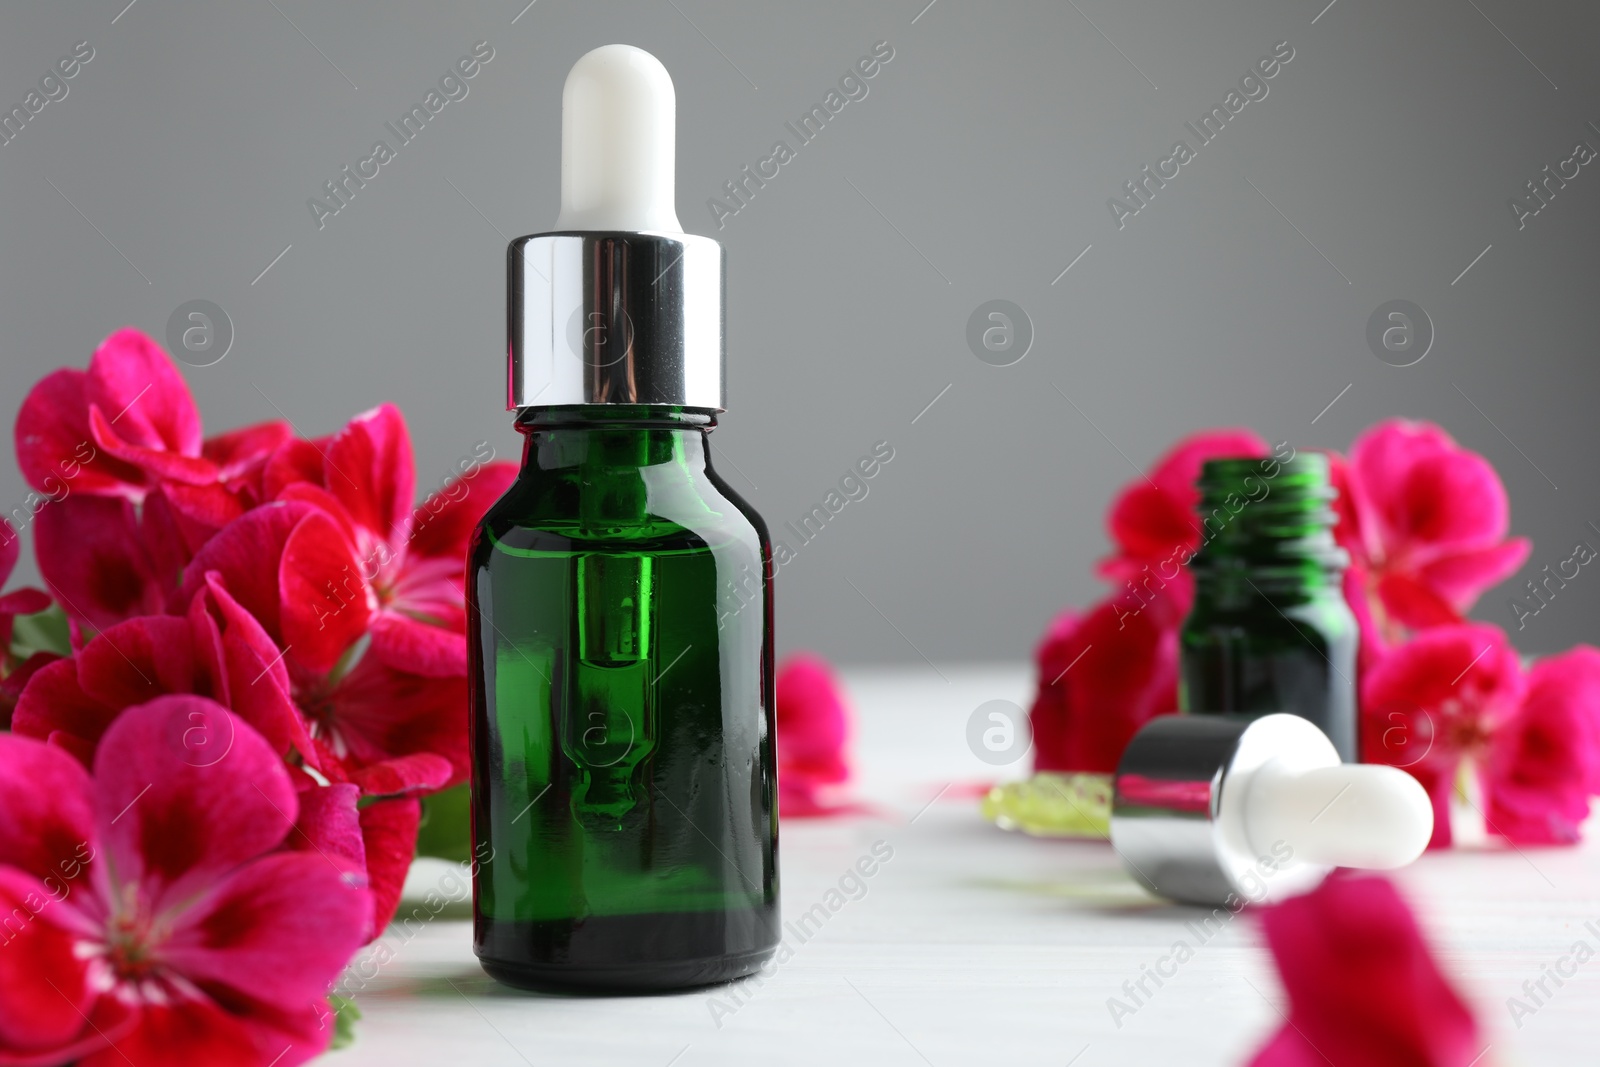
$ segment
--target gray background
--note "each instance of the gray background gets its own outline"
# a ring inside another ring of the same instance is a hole
[[[8,110],[80,39],[96,56],[0,155],[0,291],[5,336],[0,388],[8,420],[34,379],[58,365],[84,366],[98,340],[125,323],[160,337],[175,306],[202,297],[227,310],[238,337],[222,363],[186,372],[211,432],[286,413],[305,434],[325,433],[382,399],[404,407],[417,445],[419,485],[435,484],[483,437],[510,456],[519,444],[502,407],[505,238],[550,228],[557,210],[560,85],[585,50],[617,40],[652,50],[674,74],[679,106],[679,214],[687,229],[720,237],[729,249],[730,409],[715,437],[722,472],[778,527],[807,511],[876,440],[890,440],[896,457],[779,577],[780,642],[853,662],[1012,659],[1027,655],[1053,611],[1103,595],[1091,564],[1107,550],[1102,518],[1111,494],[1180,435],[1208,425],[1244,424],[1301,446],[1344,448],[1365,425],[1392,414],[1434,419],[1500,467],[1513,500],[1513,528],[1536,542],[1526,572],[1480,604],[1478,615],[1511,627],[1506,595],[1539,567],[1566,559],[1580,535],[1600,547],[1594,373],[1600,166],[1588,166],[1520,233],[1505,201],[1600,123],[1600,15],[1593,5],[1480,0],[1238,0],[975,4],[964,0],[748,4],[713,0],[361,3],[103,1],[5,5],[0,38],[0,101]],[[719,233],[704,203],[746,163],[753,163],[879,39],[896,54],[854,101]],[[1281,40],[1297,54],[1256,101],[1119,232],[1105,201],[1175,141]],[[360,156],[478,39],[494,46],[494,60],[320,232],[305,201]],[[1432,315],[1438,339],[1421,364],[1396,370],[1367,350],[1367,317],[1392,298],[1415,300]],[[980,363],[965,342],[968,315],[995,297],[1021,305],[1037,333],[1027,358],[1005,369]],[[1532,653],[1594,639],[1600,579],[1584,573],[1514,639]],[[24,501],[8,434],[0,475],[3,511]]]

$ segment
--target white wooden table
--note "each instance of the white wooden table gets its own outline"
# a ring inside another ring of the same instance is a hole
[[[966,721],[978,704],[1001,697],[1026,706],[1030,679],[1025,669],[941,669],[858,671],[846,675],[859,718],[855,750],[860,795],[885,809],[882,817],[785,821],[781,834],[782,910],[790,922],[817,903],[877,840],[894,849],[859,897],[842,905],[769,981],[670,996],[600,999],[526,995],[497,986],[475,964],[464,910],[448,908],[397,949],[356,998],[363,1014],[355,1045],[325,1059],[333,1067],[408,1064],[524,1065],[573,1064],[643,1067],[844,1063],[1034,1065],[1242,1064],[1280,1022],[1281,993],[1272,963],[1247,912],[1205,945],[1134,1015],[1115,1025],[1106,1001],[1166,950],[1202,912],[1155,901],[1124,876],[1107,844],[1036,840],[1000,831],[981,820],[969,786],[1005,775],[977,760],[966,747]],[[1589,961],[1537,1014],[1514,1027],[1505,1001],[1581,938],[1597,943],[1582,924],[1600,918],[1600,842],[1579,848],[1432,853],[1400,875],[1448,972],[1477,1006],[1493,1044],[1482,1065],[1594,1063],[1600,959]],[[454,884],[448,867],[420,864],[407,891]]]

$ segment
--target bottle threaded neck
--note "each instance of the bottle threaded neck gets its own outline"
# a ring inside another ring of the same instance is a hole
[[[1332,506],[1338,492],[1331,484],[1328,457],[1320,453],[1300,453],[1287,459],[1232,457],[1205,461],[1198,481],[1201,546],[1191,565],[1202,572],[1216,567],[1285,568],[1301,569],[1309,564],[1337,572],[1348,565],[1348,556],[1332,538],[1337,515]]]

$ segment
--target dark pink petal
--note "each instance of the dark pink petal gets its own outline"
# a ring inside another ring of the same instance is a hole
[[[336,783],[326,786],[312,785],[299,789],[299,813],[294,830],[285,842],[287,848],[323,855],[342,871],[355,874],[365,879],[366,860],[358,804],[360,793],[356,786],[346,783]]]
[[[239,497],[219,484],[188,485],[173,481],[162,482],[162,488],[173,509],[196,527],[205,531],[214,532],[243,514],[245,508]]]
[[[148,480],[139,469],[108,456],[94,446],[88,419],[87,376],[84,371],[61,369],[38,381],[23,401],[15,427],[15,445],[19,466],[31,487],[58,500],[68,493],[121,496],[138,501]]]
[[[280,594],[277,562],[282,557],[285,543],[298,523],[314,510],[307,504],[273,502],[253,509],[226,527],[203,546],[185,569],[180,590],[169,607],[177,612],[186,611],[189,602],[205,584],[204,577],[210,571],[218,571],[227,590],[266,630],[275,640],[280,638]]]
[[[1581,826],[1589,814],[1590,796],[1600,784],[1600,651],[1590,646],[1580,646],[1564,654],[1540,660],[1530,671],[1528,688],[1520,713],[1496,739],[1485,781],[1488,798],[1487,824],[1491,831],[1520,844],[1571,844],[1579,840]]]
[[[322,450],[327,443],[296,439],[290,439],[279,446],[267,460],[262,472],[262,495],[264,500],[275,500],[288,485],[304,483],[319,486],[323,486],[323,473],[326,463]]]
[[[441,756],[425,752],[418,752],[360,765],[351,765],[346,769],[351,781],[359,787],[363,794],[371,796],[400,796],[435,792],[452,784],[453,770],[450,762]]]
[[[190,624],[199,645],[199,635],[205,634],[209,645],[213,694],[255,728],[275,750],[286,755],[292,747],[315,765],[306,722],[291,697],[291,684],[283,653],[260,624],[227,591],[216,571],[206,575],[207,589],[190,604]]]
[[[1509,578],[1519,570],[1531,552],[1531,541],[1518,536],[1485,548],[1464,551],[1439,558],[1418,570],[1419,580],[1433,589],[1459,612],[1468,611],[1483,592]]]
[[[468,770],[466,735],[466,678],[427,678],[394,670],[367,655],[336,685],[331,698],[333,724],[348,753],[342,761],[353,781],[359,768],[405,757],[415,757],[404,763],[392,763],[379,779],[376,769],[362,787],[368,795],[443,788],[464,781]]]
[[[154,340],[137,329],[124,328],[110,335],[97,349],[90,361],[85,391],[88,403],[101,409],[122,440],[135,447],[198,457],[202,441],[201,417],[184,380],[172,361]]]
[[[373,620],[371,653],[390,667],[429,677],[464,677],[467,672],[466,639],[464,633],[413,619],[393,611],[382,611]]]
[[[93,441],[103,451],[116,459],[137,467],[153,480],[164,480],[199,485],[215,482],[218,472],[214,464],[196,455],[189,455],[160,448],[139,447],[126,441],[119,435],[110,415],[97,405],[91,404],[89,410],[89,425]]]
[[[393,543],[395,533],[402,533],[413,504],[415,488],[414,461],[409,433],[401,412],[393,404],[384,404],[357,416],[333,438],[326,450],[325,486],[343,503],[355,522],[383,541]]]
[[[227,482],[253,471],[258,471],[281,445],[293,437],[293,427],[286,421],[276,420],[251,425],[206,439],[202,444],[201,455],[218,467],[222,481]]]
[[[187,997],[166,1003],[143,1005],[128,1030],[112,1046],[84,1058],[77,1067],[157,1067],[199,1065],[207,1067],[282,1067],[303,1062],[325,1049],[327,1037],[313,1049],[303,1049],[301,1035],[290,1035],[257,1020],[230,1012],[211,999]]]
[[[54,920],[72,905],[62,902],[62,889],[53,889],[16,868],[0,865],[0,915],[7,916],[0,956],[0,1062],[3,1067],[54,1067],[103,1047],[126,1031],[128,1010],[112,998],[102,997],[90,985],[86,963],[74,954],[75,935]]]
[[[169,501],[166,487],[156,485],[146,496],[140,508],[139,523],[139,536],[143,553],[156,584],[168,597],[177,589],[184,569],[196,550],[216,532],[215,528],[196,524],[175,509]]]
[[[1193,501],[1186,501],[1149,483],[1141,481],[1127,487],[1114,502],[1108,517],[1109,532],[1124,554],[1140,560],[1163,560],[1176,556],[1180,562],[1183,549],[1199,542],[1198,522]]]
[[[1390,569],[1381,573],[1377,580],[1375,592],[1387,617],[1393,622],[1415,630],[1456,624],[1463,621],[1460,613],[1431,586],[1403,571]]]
[[[497,461],[481,465],[472,473],[453,480],[427,499],[413,514],[411,521],[411,538],[406,550],[410,554],[425,557],[442,557],[464,561],[468,538],[489,507],[500,498],[518,477],[518,465],[509,462]]]
[[[199,903],[183,912],[161,953],[162,960],[187,978],[213,991],[226,987],[238,998],[284,1010],[310,1007],[323,996],[364,939],[371,922],[371,901],[362,876],[349,870],[348,865],[314,851],[287,851],[261,857],[226,875]]]
[[[11,616],[32,614],[46,610],[52,602],[48,594],[36,588],[26,587],[0,595],[0,615]]]
[[[92,638],[77,655],[79,681],[86,694],[112,707],[125,708],[169,693],[197,693],[208,696],[212,695],[196,658],[187,621],[177,616],[147,616],[121,623]]]
[[[107,731],[95,755],[96,825],[120,881],[139,885],[155,904],[183,900],[212,884],[237,865],[281,844],[297,816],[297,798],[279,755],[245,722],[212,700],[193,696],[165,696],[122,713]]]
[[[1129,740],[1150,718],[1177,710],[1177,629],[1159,614],[1146,609],[1135,614],[1109,600],[1082,616],[1066,613],[1055,621],[1037,651],[1038,687],[1031,713],[1036,770],[1113,773]]]
[[[827,662],[817,655],[803,653],[790,656],[778,669],[776,676],[776,738],[780,782],[834,783],[846,781],[851,773],[844,753],[849,730],[849,711],[839,684]]]
[[[1392,884],[1383,878],[1334,876],[1313,892],[1261,910],[1264,931],[1291,1004],[1287,1025],[1251,1061],[1251,1067],[1299,1067],[1315,1062],[1340,1067],[1468,1067],[1481,1058],[1487,1046],[1468,1007],[1442,974],[1410,910]]]
[[[128,501],[75,494],[43,509],[35,520],[35,549],[41,574],[68,615],[99,629],[136,616],[160,612],[163,592],[141,548],[138,524],[133,506]]]
[[[1271,445],[1252,430],[1235,427],[1200,431],[1183,438],[1168,449],[1151,467],[1150,479],[1164,490],[1198,502],[1198,491],[1195,487],[1202,466],[1208,460],[1222,458],[1246,458],[1267,457],[1271,451]]]
[[[66,752],[33,739],[0,733],[0,847],[0,864],[19,869],[38,879],[78,876],[81,866],[95,857],[95,835],[88,774],[82,766]]]
[[[314,505],[334,519],[352,545],[359,544],[361,534],[354,521],[337,497],[319,485],[308,482],[296,482],[287,485],[276,495],[276,499],[287,501],[297,501]]]
[[[313,673],[329,672],[352,643],[366,632],[375,606],[362,572],[362,565],[336,521],[318,509],[307,513],[286,540],[279,565],[280,624],[285,646],[290,647],[297,662]]]
[[[62,657],[54,653],[42,651],[34,653],[0,679],[0,731],[12,730],[14,713],[23,692],[33,676],[52,663],[61,661]]]
[[[391,921],[398,906],[405,878],[415,853],[421,811],[419,800],[413,796],[374,801],[361,809],[360,818],[370,890],[373,898],[373,932],[375,937]]]
[[[11,727],[18,735],[65,744],[69,736],[75,743],[70,744],[71,751],[87,758],[121,708],[107,705],[84,692],[78,681],[78,663],[72,659],[57,659],[36,671],[21,691],[13,713]]]
[[[1431,424],[1392,419],[1367,431],[1352,446],[1350,460],[1358,500],[1366,519],[1375,522],[1386,556],[1392,559],[1423,556],[1443,550],[1484,547],[1504,538],[1509,522],[1509,504],[1499,476],[1484,457],[1459,447],[1441,428]]]
[[[1515,713],[1522,699],[1524,683],[1519,656],[1498,627],[1476,623],[1430,629],[1391,649],[1361,682],[1363,710],[1380,721],[1390,710],[1428,716],[1442,729],[1449,720],[1468,714],[1480,717],[1482,726],[1491,727]]]

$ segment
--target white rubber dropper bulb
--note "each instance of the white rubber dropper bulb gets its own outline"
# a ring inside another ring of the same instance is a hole
[[[1246,827],[1251,846],[1259,854],[1267,854],[1278,841],[1289,845],[1295,861],[1352,868],[1393,869],[1412,863],[1425,850],[1433,830],[1433,809],[1427,793],[1414,777],[1402,770],[1380,765],[1342,764],[1301,771],[1273,759],[1254,772],[1246,800]]]
[[[589,51],[574,64],[566,79],[563,94],[562,131],[561,210],[556,223],[556,230],[603,230],[683,232],[675,212],[675,91],[668,71],[653,55],[631,45],[611,44]]]

